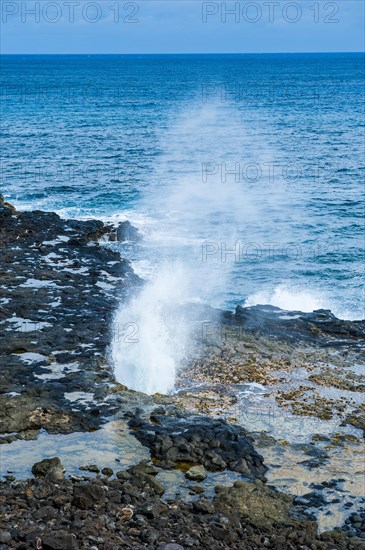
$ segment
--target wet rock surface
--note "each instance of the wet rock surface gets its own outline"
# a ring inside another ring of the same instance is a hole
[[[293,341],[297,343],[303,341],[319,346],[334,345],[339,348],[346,347],[350,344],[363,350],[363,340],[365,333],[365,321],[345,321],[337,318],[328,310],[318,310],[311,313],[305,313],[298,311],[290,311],[283,315],[283,310],[274,306],[265,305],[246,308],[237,305],[234,315],[228,312],[223,315],[224,320],[227,324],[238,325],[247,330],[269,335],[291,342]]]
[[[347,424],[364,430],[364,411],[363,398],[365,386],[365,321],[349,321],[337,319],[330,311],[320,310],[309,313],[283,311],[276,307],[266,305],[243,308],[238,305],[235,312],[223,312],[206,307],[205,318],[210,320],[202,322],[202,329],[195,339],[195,346],[191,359],[179,376],[178,387],[190,389],[181,393],[181,402],[187,402],[192,396],[191,388],[202,388],[201,394],[197,391],[197,409],[208,413],[209,401],[202,407],[204,392],[202,385],[220,393],[225,400],[230,400],[229,406],[235,403],[230,399],[243,389],[239,385],[256,383],[266,388],[265,396],[272,402],[270,407],[286,410],[291,414],[306,417],[317,417],[322,420],[340,419],[343,426]]]
[[[364,541],[364,548],[365,546],[365,508],[355,513],[351,514],[351,516],[345,521],[345,525],[343,527],[343,531],[348,535],[346,536],[352,537],[356,536]]]
[[[199,465],[197,466],[193,466],[189,468],[185,475],[187,478],[193,481],[203,481],[207,476],[206,470],[205,470],[204,466]]]
[[[32,468],[32,472],[35,477],[46,477],[55,481],[58,480],[63,479],[64,475],[63,474],[63,467],[59,458],[55,456],[54,458],[46,459],[34,464]]]
[[[139,232],[128,220],[119,224],[116,230],[115,234],[118,241],[122,242],[126,241],[137,242],[141,242],[142,238]]]
[[[343,424],[343,425],[350,424],[363,431],[364,436],[365,438],[365,405],[364,403],[354,410],[344,419]]]

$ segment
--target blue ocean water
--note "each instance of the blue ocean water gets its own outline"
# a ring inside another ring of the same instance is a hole
[[[149,278],[164,263],[174,275],[175,263],[186,267],[193,282],[190,298],[230,308],[238,304],[268,303],[290,310],[310,311],[321,307],[331,309],[339,318],[364,319],[364,165],[363,142],[364,58],[362,54],[275,54],[267,55],[155,55],[145,56],[101,55],[89,56],[17,55],[1,57],[2,150],[1,193],[18,207],[56,211],[63,216],[88,217],[116,220],[126,217],[138,226],[146,239],[139,247],[126,248],[138,272]]]

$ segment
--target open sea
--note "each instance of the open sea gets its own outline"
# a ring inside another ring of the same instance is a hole
[[[161,283],[152,293],[168,300],[194,301],[231,309],[238,305],[272,304],[287,310],[310,311],[324,307],[343,319],[364,319],[364,133],[363,122],[364,86],[364,54],[200,55],[6,55],[1,57],[2,152],[0,192],[19,209],[54,210],[63,217],[94,218],[116,222],[127,219],[138,227],[145,239],[138,245],[125,245],[121,248],[141,276]]]

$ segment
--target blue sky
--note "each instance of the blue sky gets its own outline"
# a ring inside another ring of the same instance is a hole
[[[272,0],[209,2],[197,0],[98,0],[41,0],[37,1],[1,0],[1,52],[5,54],[16,53],[230,53],[364,51],[364,0],[337,0],[333,2],[325,0],[308,0],[288,1]]]

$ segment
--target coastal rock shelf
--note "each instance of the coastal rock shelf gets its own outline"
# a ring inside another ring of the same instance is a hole
[[[0,380],[2,391],[0,398],[0,433],[13,434],[4,438],[9,441],[17,436],[29,436],[29,430],[45,429],[50,433],[68,433],[93,429],[99,426],[103,415],[111,414],[116,407],[107,398],[114,379],[105,359],[106,351],[111,339],[112,314],[123,295],[141,283],[126,260],[122,259],[119,253],[97,243],[101,237],[112,232],[113,228],[97,221],[62,220],[56,213],[40,212],[17,212],[0,197],[0,295],[1,359]]]
[[[180,389],[178,403],[194,410],[209,412],[210,404],[212,409],[223,413],[224,409],[232,416],[248,418],[256,415],[255,425],[271,411],[271,416],[286,421],[290,416],[316,419],[318,429],[322,429],[321,421],[331,421],[330,430],[334,432],[344,426],[349,425],[363,431],[365,427],[365,408],[364,401],[365,379],[365,321],[338,320],[330,311],[320,310],[309,313],[286,311],[267,305],[244,308],[237,306],[235,313],[216,310],[206,310],[205,316],[211,320],[196,337],[194,350],[186,368],[181,370],[177,384]],[[242,403],[240,397],[249,394],[253,398]],[[299,432],[293,435],[299,438],[306,435]],[[197,406],[194,408],[194,395]]]

